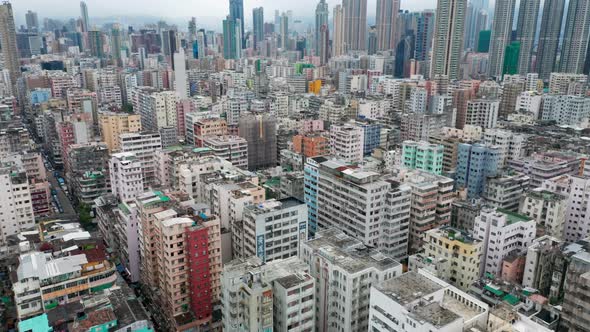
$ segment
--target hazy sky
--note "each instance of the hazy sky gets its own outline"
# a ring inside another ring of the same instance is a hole
[[[91,20],[93,16],[99,17],[110,16],[158,16],[164,18],[183,18],[195,16],[198,22],[199,17],[222,18],[228,14],[229,0],[86,0]],[[37,12],[40,19],[47,17],[80,17],[79,1],[73,0],[11,0],[15,12],[17,23],[22,25],[27,9]],[[304,17],[312,15],[319,0],[244,0],[244,10],[247,25],[251,20],[252,8],[261,6],[265,7],[265,21],[272,21],[275,9],[283,11],[293,10],[295,17]],[[402,9],[415,10],[435,8],[437,0],[401,0]],[[375,17],[375,0],[368,0],[368,16]],[[342,0],[326,0],[331,8],[340,3]]]

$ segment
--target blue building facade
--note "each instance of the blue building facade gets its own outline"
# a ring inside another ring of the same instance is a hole
[[[48,101],[51,97],[51,90],[49,89],[35,89],[30,92],[30,103],[31,105],[40,104]]]
[[[468,198],[470,199],[479,197],[484,193],[487,178],[497,175],[499,166],[501,159],[501,151],[496,147],[479,144],[459,144],[458,147],[456,174],[455,182],[457,189],[466,189]]]
[[[379,147],[381,142],[381,125],[377,124],[361,123],[357,125],[359,125],[362,129],[363,127],[364,139],[363,154],[366,156],[372,154],[375,148]]]
[[[317,229],[317,202],[319,178],[319,163],[318,159],[325,159],[322,157],[317,157],[313,158],[308,158],[304,167],[304,200],[308,209],[308,237],[313,238]]]

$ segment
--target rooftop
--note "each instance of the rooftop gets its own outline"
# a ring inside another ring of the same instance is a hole
[[[454,227],[448,226],[442,226],[444,227],[437,228],[427,231],[427,233],[435,233],[439,235],[454,241],[458,241],[462,243],[468,244],[472,244],[476,242],[481,242],[476,240],[472,237],[466,232],[460,229]]]
[[[54,330],[50,327],[47,314],[46,313],[24,320],[20,321],[18,324],[18,331],[43,332],[49,332]]]
[[[382,271],[393,268],[400,265],[400,263],[376,250],[371,249],[365,246],[362,242],[347,235],[339,229],[332,228],[317,232],[315,239],[310,240],[306,244],[317,252],[331,261],[336,265],[340,266],[351,273],[355,273],[372,268]]]
[[[293,207],[304,205],[305,203],[293,197],[288,197],[288,198],[277,200],[273,199],[267,200],[256,205],[250,205],[245,207],[245,209],[251,211],[256,214],[262,214],[270,212],[275,211],[292,208]]]
[[[496,211],[506,216],[507,221],[510,225],[511,224],[518,222],[528,222],[532,220],[533,219],[529,217],[515,212],[499,208]]]
[[[111,288],[108,296],[118,321],[118,325],[122,327],[141,320],[148,320],[149,318],[144,308],[139,300],[134,293],[120,277],[117,280],[117,286]]]
[[[73,273],[81,271],[83,265],[88,263],[86,255],[82,254],[69,256],[53,259],[51,259],[51,255],[39,252],[32,252],[30,253],[22,254],[20,257],[20,264],[17,271],[18,280],[31,277],[37,277],[42,280],[69,273]]]
[[[298,285],[306,283],[311,279],[308,274],[302,275],[304,274],[292,274],[276,279],[275,281],[281,285],[286,289],[292,288]]]
[[[392,279],[382,282],[376,286],[377,289],[391,298],[398,303],[405,305],[412,303],[428,295],[445,288],[445,285],[436,282],[415,271],[410,271]]]
[[[137,197],[137,199],[142,205],[147,206],[158,203],[166,202],[170,201],[170,197],[165,195],[160,191],[155,191],[151,192],[147,192]]]
[[[526,193],[526,197],[527,196],[538,199],[542,199],[546,201],[557,201],[566,200],[567,198],[566,196],[546,190],[544,190],[540,188],[536,188]]]
[[[173,218],[162,221],[162,225],[165,227],[171,227],[177,225],[181,225],[185,224],[187,225],[191,225],[195,222],[191,219],[186,217],[183,217],[179,218]]]
[[[452,311],[442,306],[437,302],[433,302],[426,305],[417,306],[411,314],[413,314],[417,320],[427,322],[438,328],[443,327],[461,318],[461,317]]]

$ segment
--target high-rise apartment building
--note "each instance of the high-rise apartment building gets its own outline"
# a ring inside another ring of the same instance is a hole
[[[160,91],[154,88],[148,87],[139,87],[132,90],[133,107],[141,117],[141,126],[144,131],[156,132],[161,128],[177,126],[177,113],[176,106],[178,99],[176,92],[172,91]]]
[[[500,103],[498,100],[492,99],[475,99],[467,102],[467,105],[465,117],[465,125],[475,126],[480,127],[486,129],[495,128],[497,123],[499,113]]]
[[[366,50],[367,22],[367,0],[343,0],[342,5],[343,13],[344,17],[342,26],[344,31],[343,36],[343,46],[345,51],[359,51]]]
[[[424,232],[450,223],[451,219],[451,205],[455,196],[455,192],[453,189],[454,181],[450,178],[425,172],[420,170],[414,170],[404,174],[401,182],[411,188],[411,203],[409,232],[409,252],[414,253],[422,248]]]
[[[248,169],[248,142],[242,137],[230,135],[226,135],[222,136],[208,136],[203,138],[203,146],[211,149],[214,155],[227,160],[231,162],[233,166],[243,169]]]
[[[324,228],[335,227],[371,246],[378,246],[380,236],[378,230],[383,204],[374,204],[382,200],[391,184],[381,179],[379,173],[357,170],[352,165],[335,160],[327,160],[321,157],[311,158],[320,162],[317,186],[318,190],[316,201],[311,204],[317,207],[317,222],[318,228]]]
[[[464,49],[467,50],[478,51],[479,35],[481,31],[485,31],[487,27],[488,19],[488,10],[480,8],[476,3],[470,1],[467,6],[467,10],[465,24],[465,36]]]
[[[228,16],[223,22],[223,57],[226,59],[237,59],[241,58],[242,48],[241,43],[242,37],[241,32],[242,26],[242,22],[238,19]],[[235,0],[240,1],[242,0]]]
[[[426,271],[412,271],[379,284],[371,288],[370,297],[369,331],[397,331],[401,332],[420,331],[458,331],[476,329],[488,321],[489,308],[486,303],[450,285]]]
[[[442,175],[443,169],[443,163],[444,147],[441,145],[437,145],[424,142],[404,141],[402,145],[402,164],[405,168],[422,170],[437,175]]]
[[[197,320],[201,324],[208,319],[212,319],[213,304],[220,301],[221,249],[221,237],[219,221],[216,217],[199,211],[198,217],[189,218],[185,217],[173,217],[162,219],[160,217],[168,214],[171,210],[167,210],[156,214],[156,231],[155,235],[158,240],[156,248],[159,263],[157,275],[161,278],[158,286],[164,298],[164,303],[174,315],[186,312],[186,304],[190,304],[191,310]]]
[[[310,268],[310,275],[316,279],[316,289],[315,293],[316,305],[316,311],[315,318],[317,331],[347,331],[354,332],[367,331],[369,323],[370,295],[371,286],[400,275],[403,271],[400,263],[375,250],[370,249],[357,239],[346,235],[340,230],[332,228],[315,233],[316,237],[302,245],[301,252],[301,258]]]
[[[256,256],[264,262],[300,256],[300,245],[307,240],[307,208],[304,203],[294,198],[288,198],[279,200],[268,200],[255,205],[245,206],[243,212],[243,222],[241,227],[232,228],[232,232],[238,232],[233,237],[241,238],[239,242],[243,243],[243,252],[238,257],[247,257]]]
[[[425,10],[427,11],[420,12],[416,22],[417,27],[416,28],[415,47],[414,54],[415,59],[425,66],[429,67],[428,66],[428,62],[431,50],[432,50],[432,40],[434,35],[435,17],[435,12],[430,10]],[[429,69],[424,72],[429,73]]]
[[[344,46],[344,10],[342,5],[336,5],[333,10],[333,27],[334,31],[332,41],[332,56],[335,57],[342,55],[346,53]]]
[[[432,49],[432,58],[430,72],[430,77],[434,77],[437,75],[444,75],[451,79],[459,79],[459,65],[463,48],[463,42],[465,26],[465,17],[467,4],[467,0],[438,0],[435,18],[436,19],[433,44]]]
[[[322,45],[322,37],[321,35],[323,26],[329,26],[328,16],[329,18],[329,9],[328,5],[325,0],[320,0],[316,7],[315,14],[315,46],[314,48],[316,56],[320,56],[323,50],[326,45]]]
[[[189,91],[188,80],[186,72],[186,66],[185,53],[183,48],[181,48],[171,56],[174,58],[174,76],[175,80],[174,84],[175,90],[179,99],[182,100],[187,99],[189,95]]]
[[[526,135],[518,134],[508,130],[494,129],[487,129],[484,133],[482,140],[483,143],[490,146],[495,146],[499,148],[501,152],[501,165],[504,166],[511,160],[518,159],[523,156],[526,145]]]
[[[376,8],[376,18],[377,40],[376,50],[390,50],[396,48],[397,35],[399,34],[397,30],[397,18],[400,7],[400,0],[378,0]]]
[[[330,154],[330,150],[329,141],[326,137],[318,135],[308,134],[303,135],[295,135],[292,140],[293,144],[293,150],[297,153],[301,154],[306,157],[324,156]]]
[[[20,70],[19,59],[17,49],[16,30],[12,6],[9,2],[5,1],[0,6],[0,40],[2,40],[2,53],[4,60],[4,68],[9,70],[11,85],[15,86],[20,75]]]
[[[86,3],[83,1],[81,1],[80,4],[80,10],[82,23],[82,27],[83,31],[81,32],[88,32],[90,27],[89,17],[88,13],[88,9]]]
[[[494,146],[488,146],[480,144],[471,144],[461,143],[458,148],[457,167],[455,180],[458,188],[462,188],[467,190],[467,194],[469,198],[476,198],[482,195],[484,191],[486,182],[488,177],[496,175],[501,164],[501,152]]]
[[[102,112],[99,115],[99,128],[101,136],[101,140],[106,144],[110,152],[117,151],[120,149],[119,142],[119,135],[126,133],[137,133],[141,131],[141,122],[140,115],[124,113]]]
[[[155,155],[157,151],[162,149],[162,145],[161,138],[159,133],[127,133],[125,134],[119,134],[119,140],[120,152],[129,152],[134,153],[141,163],[142,167],[144,191],[148,189],[156,183],[156,174],[157,168]]]
[[[144,192],[144,185],[143,180],[142,165],[134,153],[126,152],[128,153],[117,153],[113,154],[109,162],[109,170],[112,194],[118,199],[123,202],[131,201]]]
[[[481,263],[480,275],[487,273],[499,277],[502,272],[503,260],[513,254],[523,254],[532,243],[536,235],[536,225],[532,218],[510,211],[499,209],[484,207],[478,217],[476,217],[473,232],[475,238],[484,243],[483,256]]]
[[[30,10],[29,9],[25,15],[25,16],[27,31],[30,32],[39,32],[41,28],[39,24],[38,14],[37,13]]]
[[[35,226],[35,220],[27,176],[25,172],[11,167],[2,167],[0,170],[0,209],[2,213],[0,216],[0,247],[7,245],[7,237],[16,235]]]
[[[590,190],[590,178],[582,176],[563,175],[563,176],[555,177],[543,183],[543,188],[567,196],[567,207],[565,213],[565,223],[563,226],[563,237],[561,237],[565,242],[572,243],[587,238],[590,234],[590,227],[589,216],[585,212],[590,206],[590,199],[584,194]]]
[[[224,266],[221,279],[222,289],[222,321],[224,331],[287,331],[292,330],[315,331],[315,280],[309,273],[309,266],[296,257],[264,263],[257,257],[250,258],[234,260]]]
[[[525,75],[531,71],[532,67],[532,54],[535,41],[535,36],[537,29],[537,22],[539,14],[540,0],[522,0],[520,3],[517,26],[517,39],[520,43],[520,50],[518,64],[518,74]]]
[[[260,42],[265,38],[264,29],[264,7],[253,8],[253,33],[254,47],[257,51],[260,46]]]
[[[565,5],[566,0],[547,0],[544,4],[543,14],[541,20],[540,31],[537,49],[536,60],[536,71],[539,75],[539,78],[546,82],[549,78],[549,76],[554,70],[556,63],[558,48]]]
[[[492,26],[491,41],[489,53],[489,68],[488,72],[489,76],[500,79],[503,73],[506,47],[507,47],[511,39],[514,12],[515,4],[515,0],[498,0],[495,5],[495,9]]]
[[[483,194],[482,193],[483,202],[487,205],[512,211],[517,211],[520,200],[529,188],[530,178],[526,175],[510,171],[508,171],[498,175],[487,177]]]
[[[238,127],[238,134],[248,142],[248,169],[253,170],[263,168],[276,166],[277,162],[277,146],[276,117],[268,115],[246,114],[240,116]]]
[[[562,320],[560,323],[560,329],[571,331],[585,331],[590,329],[590,314],[587,309],[590,305],[590,292],[588,286],[590,282],[590,254],[587,252],[580,252],[573,255],[566,274],[564,286],[564,297],[562,313]]]
[[[360,162],[363,160],[364,154],[364,133],[362,128],[351,124],[345,124],[343,125],[332,125],[330,128],[330,147],[331,155],[335,157],[351,163]]]
[[[563,34],[563,44],[560,57],[560,72],[567,73],[575,73],[579,74],[583,72],[585,62],[590,38],[590,2],[585,0],[571,0],[568,5],[568,10],[565,27]]]
[[[229,0],[229,17],[234,20],[237,26],[236,28],[239,29],[239,38],[238,36],[239,44],[237,45],[241,49],[245,48],[245,37],[244,22],[245,24],[244,17],[244,9],[243,0]]]
[[[426,257],[431,260],[431,264],[435,266],[435,271],[431,271],[438,277],[460,289],[465,291],[469,289],[473,283],[479,279],[480,275],[480,264],[483,253],[484,244],[480,241],[475,239],[466,232],[459,229],[447,226],[430,230],[425,233],[424,248],[424,253],[416,255],[410,257],[410,271],[420,267],[424,267],[430,270],[429,266],[420,264],[425,262],[419,262],[416,265],[417,258]]]
[[[543,95],[543,107],[541,117],[542,120],[547,121],[554,121],[559,125],[566,125],[576,127],[581,126],[590,116],[590,98],[571,95]]]
[[[289,50],[290,45],[289,44],[289,39],[290,41],[289,34],[289,21],[290,19],[288,14],[284,12],[281,16],[280,23],[279,40],[280,42],[278,46],[284,50]]]
[[[105,42],[104,41],[105,36],[101,31],[97,30],[91,30],[87,32],[88,44],[88,50],[90,51],[90,55],[94,57],[100,58],[104,58],[106,55],[104,49]]]
[[[572,95],[581,96],[585,95],[585,87],[588,83],[588,76],[584,74],[566,73],[551,73],[549,76],[549,93],[553,95]]]
[[[363,243],[378,247],[381,251],[400,259],[406,258],[408,243],[408,229],[410,210],[410,188],[395,181],[385,181],[380,178],[378,173],[358,170],[352,165],[334,159],[330,160],[323,157],[307,158],[304,173],[304,193],[305,201],[308,207],[308,220],[310,237],[321,228],[335,227],[356,238],[362,239]],[[372,211],[368,214],[360,213],[362,211]],[[371,230],[378,228],[377,232]]]
[[[564,195],[541,189],[540,187],[526,193],[520,200],[519,213],[534,218],[537,224],[537,228],[543,229],[546,235],[562,240],[564,239],[564,229],[566,218],[566,212],[568,205],[568,197]]]

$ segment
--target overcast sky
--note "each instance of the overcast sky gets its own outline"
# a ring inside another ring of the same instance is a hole
[[[195,16],[199,22],[199,17],[217,18],[221,19],[228,14],[229,0],[86,0],[91,21],[93,16],[97,17],[130,16],[156,16],[164,18],[183,18]],[[15,14],[17,24],[23,24],[25,11],[30,10],[37,12],[40,19],[47,17],[80,17],[79,1],[73,0],[11,0]],[[244,0],[244,13],[247,25],[251,20],[252,8],[262,6],[265,10],[265,21],[272,21],[275,9],[283,11],[293,10],[295,17],[306,17],[312,15],[319,0]],[[401,0],[402,9],[416,10],[436,8],[436,0]],[[375,0],[368,0],[368,17],[375,17]],[[342,0],[326,0],[331,8],[340,3]]]

